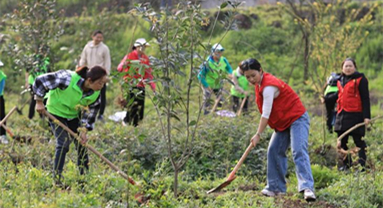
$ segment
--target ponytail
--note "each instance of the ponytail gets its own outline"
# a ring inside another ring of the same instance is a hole
[[[81,66],[83,67],[79,67],[76,69],[76,73],[82,77],[84,79],[88,78],[87,77],[87,73],[89,70],[90,69],[86,66]]]
[[[84,66],[76,69],[76,73],[82,77],[82,78],[86,80],[86,79],[90,78],[90,79],[93,83],[94,81],[99,79],[107,75],[107,73],[105,69],[103,67],[99,66],[95,66],[90,69],[86,66]]]

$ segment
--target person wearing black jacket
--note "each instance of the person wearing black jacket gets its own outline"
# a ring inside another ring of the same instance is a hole
[[[342,72],[337,84],[339,92],[326,99],[333,99],[337,100],[337,112],[334,129],[338,136],[338,137],[357,124],[363,122],[367,125],[370,123],[371,116],[370,107],[370,102],[368,85],[368,81],[364,74],[356,71],[357,67],[355,61],[350,58],[346,58],[342,64]],[[348,150],[347,144],[349,136],[352,135],[355,145],[360,149],[358,153],[359,157],[358,161],[364,170],[367,158],[366,153],[366,142],[362,139],[365,134],[365,125],[354,130],[341,140],[341,148]],[[343,166],[339,170],[345,170],[351,167],[352,161],[349,154],[343,161]]]

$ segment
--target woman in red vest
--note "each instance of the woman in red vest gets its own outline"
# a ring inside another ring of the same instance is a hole
[[[149,84],[152,89],[155,93],[156,86],[154,82],[152,82],[153,78],[149,60],[148,56],[145,53],[145,48],[150,44],[143,38],[139,38],[134,43],[132,52],[125,56],[118,66],[118,72],[129,72],[124,77],[125,80],[128,81],[129,91],[127,96],[128,108],[126,116],[123,121],[123,125],[130,124],[137,127],[138,122],[142,120],[144,116],[145,96],[145,83],[149,83]],[[134,60],[139,60],[139,64],[143,67],[143,74],[137,67],[132,71],[130,66]]]
[[[342,62],[342,73],[337,83],[339,91],[331,99],[337,100],[337,112],[334,129],[337,133],[338,137],[355,125],[362,122],[369,124],[371,116],[370,109],[370,103],[368,85],[368,81],[364,74],[356,71],[357,66],[354,60],[349,57]],[[359,163],[362,167],[362,171],[364,171],[366,160],[366,148],[367,146],[365,142],[362,138],[365,134],[365,127],[363,126],[356,129],[346,136],[341,141],[341,146],[344,150],[348,150],[347,144],[349,135],[352,135],[355,145],[360,149],[358,153],[359,155]],[[350,155],[348,155],[343,162],[343,167],[340,167],[340,170],[346,170],[350,167],[352,163]]]
[[[256,101],[258,108],[262,115],[259,124],[257,132],[252,138],[251,141],[254,146],[259,142],[260,138],[266,127],[268,125],[275,130],[270,140],[267,155],[267,186],[262,190],[262,194],[268,196],[274,196],[286,193],[286,183],[285,176],[287,172],[287,159],[286,152],[289,146],[291,146],[293,159],[296,167],[296,172],[298,183],[298,191],[304,193],[305,200],[310,201],[316,200],[314,192],[314,182],[311,170],[308,149],[308,140],[310,123],[308,114],[299,97],[287,84],[270,74],[263,71],[260,63],[255,59],[248,59],[240,63],[240,67],[244,72],[244,74],[249,82],[255,86]]]

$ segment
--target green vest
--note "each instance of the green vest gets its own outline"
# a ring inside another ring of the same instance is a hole
[[[0,71],[0,82],[7,78],[6,74],[1,70]],[[0,96],[2,96],[4,92],[4,89],[1,90],[0,88],[1,92],[0,90]]]
[[[2,80],[7,78],[6,74],[1,70],[0,71],[0,81],[2,81]]]
[[[327,85],[326,89],[325,90],[324,95],[327,95],[329,93],[338,92],[338,87],[336,86]]]
[[[49,112],[55,115],[65,118],[70,119],[77,118],[82,106],[87,106],[91,104],[96,101],[101,91],[96,91],[89,96],[83,98],[83,93],[82,89],[78,86],[78,82],[81,78],[81,76],[74,72],[70,71],[72,77],[69,85],[66,89],[62,90],[59,88],[50,91],[47,103],[47,108]]]
[[[209,69],[206,75],[206,81],[211,89],[218,89],[222,88],[221,78],[222,74],[221,76],[222,73],[226,73],[226,69],[227,65],[222,56],[217,64],[215,61],[211,61],[209,57],[208,62],[207,60]]]
[[[249,83],[246,77],[242,75],[238,76],[237,70],[234,71],[234,76],[238,77],[237,78],[238,83],[239,87],[241,87],[244,91],[248,91],[249,89]],[[245,95],[236,90],[234,84],[231,88],[231,95],[242,98],[246,97],[245,96]]]
[[[46,57],[39,63],[38,64],[36,67],[34,65],[34,69],[29,73],[28,82],[32,86],[37,76],[44,74],[48,72],[48,67],[50,63],[48,57]]]

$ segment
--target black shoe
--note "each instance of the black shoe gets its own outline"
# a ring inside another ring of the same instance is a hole
[[[61,188],[61,189],[65,189],[66,188],[64,183],[63,182],[63,176],[60,174],[54,174],[53,179],[54,177],[54,182],[55,186]]]
[[[99,115],[97,119],[99,121],[103,123],[105,122],[104,119],[103,115]]]

